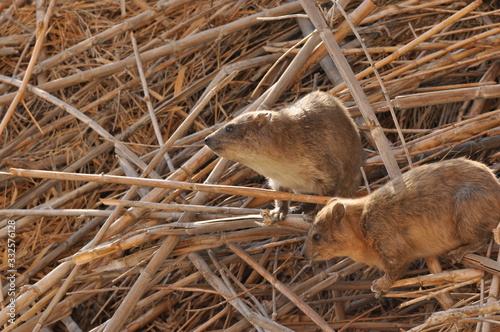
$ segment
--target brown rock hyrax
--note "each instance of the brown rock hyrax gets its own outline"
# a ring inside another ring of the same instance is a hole
[[[251,168],[268,178],[270,187],[275,190],[291,190],[298,193],[346,197],[352,197],[360,185],[361,177],[360,167],[364,164],[364,152],[358,131],[347,111],[337,98],[324,92],[313,92],[291,105],[278,111],[265,110],[246,113],[237,117],[207,137],[205,143],[218,155],[238,162]],[[288,212],[288,202],[276,201],[274,210],[267,213],[273,222],[283,220]],[[316,205],[311,204],[298,207],[294,212],[310,212]]]
[[[372,289],[379,296],[388,291],[391,285],[402,275],[413,260],[447,253],[455,261],[460,261],[464,255],[476,251],[485,244],[500,221],[500,183],[489,169],[481,163],[464,159],[455,159],[417,167],[381,187],[367,196],[355,199],[332,199],[317,215],[307,237],[303,251],[306,258],[314,260],[324,260],[336,257],[348,256],[357,261],[376,266],[386,272],[383,276],[373,282]]]

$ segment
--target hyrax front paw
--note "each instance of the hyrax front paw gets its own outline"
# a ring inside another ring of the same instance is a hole
[[[383,277],[373,281],[371,288],[372,292],[374,292],[376,297],[376,298],[381,299],[384,294],[388,292],[392,283],[389,284],[387,280]]]
[[[271,226],[285,219],[286,215],[281,209],[276,208],[272,210],[266,209],[261,211],[261,215],[263,219],[263,221],[257,223],[261,226],[265,226],[266,227]]]

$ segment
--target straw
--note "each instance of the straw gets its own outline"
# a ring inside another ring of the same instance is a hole
[[[245,166],[216,156],[204,143],[205,137],[239,114],[265,107],[276,111],[314,90],[328,91],[343,102],[360,128],[367,159],[363,168],[364,180],[355,196],[362,197],[411,167],[461,156],[479,160],[498,173],[500,166],[499,12],[494,1],[349,1],[213,0],[51,2],[14,0],[0,4],[0,105],[3,123],[0,132],[0,221],[2,288],[0,323],[2,331],[68,330],[73,331],[314,331],[318,330],[383,331],[493,331],[498,322],[498,300],[500,267],[498,243],[468,255],[456,265],[446,258],[415,261],[380,302],[369,289],[373,280],[380,277],[380,270],[345,258],[309,263],[300,254],[310,224],[300,215],[289,214],[283,222],[262,228],[261,211],[272,208],[274,199],[325,204],[331,197],[269,190],[265,178]],[[12,320],[10,303],[16,303]]]

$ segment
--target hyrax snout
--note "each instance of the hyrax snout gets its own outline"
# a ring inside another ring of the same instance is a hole
[[[307,237],[303,251],[306,258],[314,260],[325,260],[335,257],[348,256],[355,260],[379,267],[385,274],[373,282],[372,289],[378,296],[388,291],[390,287],[405,271],[410,263],[416,259],[439,255],[447,255],[457,262],[461,260],[465,254],[474,252],[483,246],[488,240],[492,231],[500,221],[500,184],[496,177],[484,164],[466,159],[454,159],[417,167],[402,176],[391,181],[365,197],[354,199],[332,199],[317,215]]]
[[[321,92],[313,92],[291,105],[278,111],[266,110],[246,113],[237,117],[206,138],[205,142],[216,154],[238,162],[251,168],[268,178],[269,184],[273,190],[290,190],[299,193],[346,197],[352,197],[360,185],[361,177],[360,168],[364,162],[364,152],[358,131],[344,106],[334,96]],[[269,214],[273,221],[282,220],[288,212],[288,202],[276,201],[276,208]]]

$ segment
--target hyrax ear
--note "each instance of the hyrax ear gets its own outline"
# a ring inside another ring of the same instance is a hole
[[[258,112],[258,113],[255,118],[256,122],[259,127],[262,127],[267,124],[270,120],[272,116],[272,112],[270,111],[266,111],[262,112]]]
[[[339,222],[340,222],[345,215],[345,206],[343,203],[339,202],[332,207],[331,214],[331,216],[332,220],[338,223]]]

